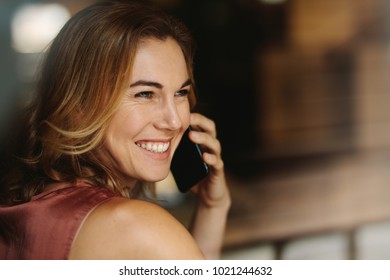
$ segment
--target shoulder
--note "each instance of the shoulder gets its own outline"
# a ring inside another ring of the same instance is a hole
[[[198,259],[203,257],[197,245],[192,237],[182,224],[177,221],[174,217],[161,207],[152,203],[138,200],[131,200],[120,198],[115,198],[97,207],[86,219],[75,238],[70,255],[70,259]]]

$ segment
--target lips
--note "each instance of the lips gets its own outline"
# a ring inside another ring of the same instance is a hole
[[[136,145],[141,148],[154,153],[162,153],[166,152],[169,148],[170,144],[170,142],[137,142]]]

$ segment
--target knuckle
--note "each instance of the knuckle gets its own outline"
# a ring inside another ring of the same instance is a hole
[[[216,131],[216,124],[214,120],[210,120],[210,126],[213,131]]]
[[[216,145],[215,143],[216,149],[216,150],[219,154],[221,152],[222,148],[221,142],[217,139],[216,140]]]
[[[224,164],[223,160],[219,160],[217,164],[217,168],[220,170],[224,169]]]

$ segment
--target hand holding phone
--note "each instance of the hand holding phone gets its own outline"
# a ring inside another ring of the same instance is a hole
[[[209,171],[208,165],[203,161],[202,156],[202,152],[198,144],[195,143],[190,140],[188,135],[191,130],[191,127],[189,127],[184,134],[179,145],[176,150],[172,160],[171,167],[171,171],[174,178],[177,186],[180,192],[184,193],[188,191],[208,175]]]

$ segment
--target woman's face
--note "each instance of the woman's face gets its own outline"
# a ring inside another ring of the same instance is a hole
[[[173,39],[169,38],[164,41],[151,38],[141,42],[137,50],[135,57],[130,84],[123,96],[122,100],[109,125],[105,135],[105,145],[110,156],[114,161],[117,169],[123,174],[130,185],[139,180],[149,182],[154,182],[162,180],[168,175],[173,154],[184,132],[189,125],[190,119],[190,110],[188,95],[191,88],[191,84],[188,74],[184,57],[180,47]]]

